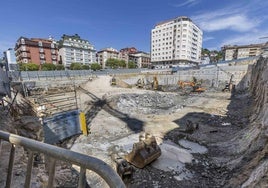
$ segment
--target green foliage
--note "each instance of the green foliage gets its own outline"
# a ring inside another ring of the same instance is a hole
[[[223,59],[223,55],[222,51],[213,50],[211,51],[207,49],[202,49],[202,55],[208,55],[209,57],[211,62],[215,62],[214,63],[219,61]]]
[[[120,60],[111,58],[106,61],[106,66],[107,66],[113,69],[120,68],[125,68],[126,66],[126,62],[124,60]]]
[[[130,61],[129,63],[128,61],[128,68],[133,69],[131,68],[136,68],[136,64],[134,62]]]
[[[22,71],[38,71],[39,69],[39,65],[32,63],[19,63],[19,70]]]
[[[56,70],[56,65],[55,65],[51,63],[45,63],[41,65],[41,70],[44,71],[49,71]]]
[[[125,68],[126,66],[126,62],[123,60],[118,60],[118,66],[121,68]]]
[[[100,64],[96,63],[92,63],[91,65],[91,69],[94,71],[99,70],[102,68]]]
[[[202,55],[209,55],[210,53],[210,51],[209,50],[205,48],[204,50],[202,47],[202,53],[201,51]]]
[[[65,70],[65,67],[61,64],[57,64],[56,66],[56,70]]]
[[[84,70],[89,70],[90,69],[89,65],[84,64],[84,66],[83,64],[81,68]]]
[[[106,62],[106,66],[107,66],[113,69],[118,68],[117,60],[112,58],[109,58]]]
[[[73,63],[70,65],[70,69],[73,70],[81,70],[82,69],[82,65],[79,63]]]

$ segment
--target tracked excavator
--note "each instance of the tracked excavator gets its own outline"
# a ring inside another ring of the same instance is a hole
[[[198,82],[196,78],[194,77],[193,76],[192,81],[188,82],[184,81],[178,81],[178,84],[181,89],[186,89],[184,88],[188,86],[192,87],[192,92],[196,92],[200,93],[205,91],[206,89],[201,87],[201,82]]]

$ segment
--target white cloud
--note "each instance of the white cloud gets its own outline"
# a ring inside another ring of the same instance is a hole
[[[203,43],[204,42],[215,39],[215,37],[207,36],[209,37],[204,37],[203,39]]]
[[[172,5],[177,8],[179,7],[188,6],[188,7],[198,4],[199,0],[187,0],[183,2],[175,5]]]
[[[231,15],[227,17],[220,17],[210,20],[201,22],[200,25],[203,30],[208,32],[221,30],[228,29],[230,30],[242,32],[251,30],[258,26],[260,22],[261,21],[252,20],[248,19],[245,15]]]
[[[263,37],[267,37],[268,35],[268,28],[260,31],[255,31],[241,35],[237,35],[231,36],[228,38],[227,38],[221,42],[220,46],[229,45],[245,45],[250,44],[263,43],[267,42],[268,39],[266,38],[260,39]]]
[[[260,16],[256,15],[256,12],[258,12],[258,8],[250,6],[247,4],[242,5],[240,4],[235,4],[237,5],[233,5],[212,11],[199,13],[199,14],[192,17],[193,20],[205,31],[210,32],[222,30],[230,30],[240,32],[245,32],[254,29],[260,25],[260,23],[267,19],[265,16]]]

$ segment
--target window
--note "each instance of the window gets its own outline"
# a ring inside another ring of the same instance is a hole
[[[42,46],[42,42],[40,40],[38,43],[39,46]]]
[[[51,48],[54,48],[54,43],[51,43]]]

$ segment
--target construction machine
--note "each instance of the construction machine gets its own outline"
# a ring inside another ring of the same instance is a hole
[[[188,82],[190,81],[187,82],[185,81],[178,81],[178,84],[181,89],[186,89],[184,88],[188,86],[192,87],[192,92],[196,92],[201,93],[199,92],[203,92],[207,89],[201,87],[201,82],[198,82],[196,78],[194,77],[193,76],[192,81]]]
[[[116,85],[116,79],[114,75],[111,80],[111,85]]]
[[[139,78],[136,84],[137,87],[140,88],[144,88],[145,85],[144,80],[143,78]]]
[[[145,134],[140,134],[139,141],[138,143],[134,143],[133,146],[133,148],[131,152],[125,156],[125,158],[128,162],[132,164],[136,167],[138,168],[142,168],[149,164],[153,161],[157,159],[161,154],[161,150],[159,146],[157,144],[155,137],[147,133],[143,133]]]
[[[157,76],[154,76],[153,79],[152,86],[153,90],[158,90],[158,85],[159,87]]]
[[[234,77],[233,73],[230,78],[229,82],[226,82],[225,86],[226,87],[222,89],[223,92],[228,91],[229,91],[229,92],[233,90],[234,86],[233,81],[233,75]]]

